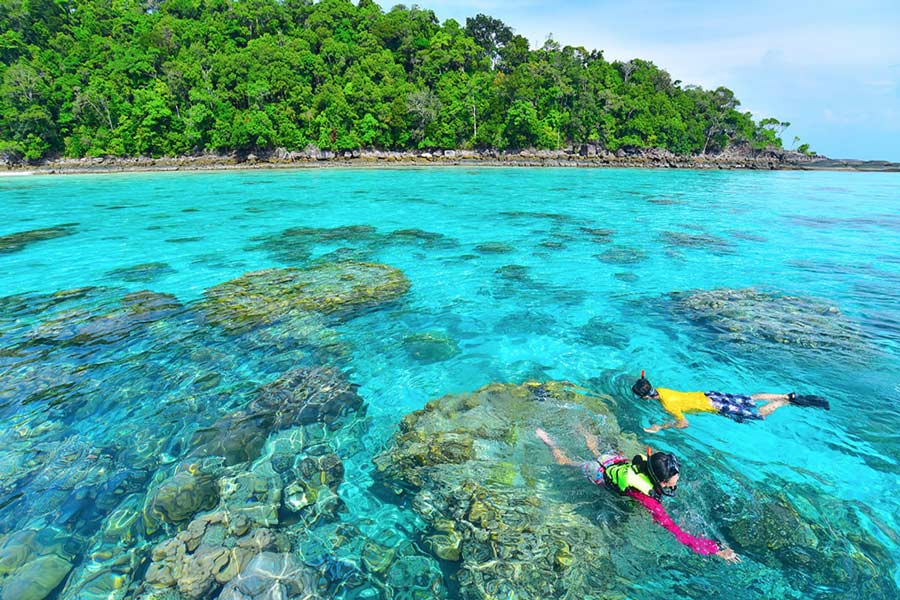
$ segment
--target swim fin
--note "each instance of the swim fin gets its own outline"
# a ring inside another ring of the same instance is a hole
[[[830,410],[830,405],[828,401],[820,396],[812,395],[798,395],[794,393],[790,393],[788,399],[789,403],[796,406],[807,407],[821,408],[825,410]]]

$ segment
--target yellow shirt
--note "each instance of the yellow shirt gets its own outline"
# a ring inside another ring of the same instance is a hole
[[[678,420],[684,419],[684,412],[717,412],[708,397],[702,392],[681,392],[664,388],[655,388],[658,394],[663,408]]]

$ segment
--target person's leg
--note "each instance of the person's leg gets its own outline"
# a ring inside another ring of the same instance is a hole
[[[750,397],[757,402],[763,402],[764,404],[758,408],[759,415],[764,418],[770,415],[777,409],[789,404],[788,398],[788,394],[754,394]]]
[[[581,466],[581,463],[576,462],[568,458],[546,431],[538,427],[535,431],[537,437],[548,446],[554,459],[557,464],[567,466]]]
[[[597,437],[586,429],[581,423],[578,423],[575,428],[584,437],[586,446],[591,452],[595,458],[600,459],[599,442]]]
[[[762,393],[760,394],[755,394],[751,395],[751,398],[756,401],[761,401],[768,402],[772,401],[781,400],[788,401],[788,394],[778,394]]]

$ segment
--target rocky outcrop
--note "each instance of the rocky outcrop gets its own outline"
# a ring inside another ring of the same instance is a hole
[[[900,171],[900,164],[887,161],[836,160],[778,148],[754,149],[745,144],[732,146],[719,153],[695,155],[678,155],[664,149],[627,147],[611,152],[598,143],[587,143],[576,146],[569,146],[556,150],[435,149],[424,151],[398,151],[367,149],[356,149],[339,152],[310,147],[302,151],[289,151],[283,148],[249,155],[228,154],[224,155],[211,154],[171,157],[133,157],[129,158],[107,157],[46,160],[36,164],[6,164],[7,169],[41,173],[61,173],[188,170],[337,166],[421,166],[430,164],[455,165],[485,164],[507,166],[550,167],[602,167],[720,169],[767,169]]]

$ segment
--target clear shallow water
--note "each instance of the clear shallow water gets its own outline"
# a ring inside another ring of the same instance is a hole
[[[372,496],[371,458],[381,449],[403,415],[444,394],[470,391],[491,382],[555,379],[572,381],[613,396],[622,429],[633,431],[664,418],[658,407],[634,403],[625,391],[642,368],[657,385],[679,389],[714,389],[747,393],[794,390],[827,396],[831,412],[785,408],[763,423],[737,424],[712,415],[693,417],[689,430],[641,438],[680,455],[687,467],[683,480],[722,480],[732,468],[773,494],[787,483],[808,484],[854,508],[863,528],[887,548],[892,560],[875,566],[898,581],[898,469],[900,409],[900,182],[892,174],[712,172],[431,168],[371,171],[327,170],[223,173],[178,173],[0,179],[1,235],[73,223],[73,235],[40,241],[0,257],[2,294],[26,303],[38,295],[85,286],[163,292],[190,306],[207,288],[259,268],[306,265],[335,256],[376,261],[402,269],[412,286],[401,301],[333,325],[342,348],[335,357],[368,404],[369,429],[340,452],[347,473],[340,492],[349,510],[342,518],[388,546],[414,534],[418,522],[408,510]],[[110,501],[87,509],[59,491],[79,488],[49,467],[19,478],[30,462],[91,452],[78,448],[129,447],[138,469],[151,473],[185,454],[184,441],[199,426],[242,405],[256,388],[312,355],[289,345],[237,338],[212,328],[199,337],[193,325],[153,323],[143,334],[115,333],[94,344],[21,345],[25,334],[49,315],[8,302],[0,316],[0,343],[13,350],[1,354],[0,414],[8,457],[1,469],[0,533],[42,523],[65,522],[88,538],[115,505]],[[679,314],[668,293],[746,287],[821,300],[837,308],[853,329],[853,343],[819,341],[817,349],[758,341],[751,322],[748,344],[729,341],[728,333]],[[688,575],[722,583],[736,577],[791,578],[750,556],[739,570],[712,563]],[[687,505],[698,497],[689,486],[671,510],[713,536],[722,530],[712,509]],[[449,350],[439,356],[419,354],[410,336],[423,333],[446,338]],[[311,235],[311,243],[297,244],[279,234],[293,227],[325,229],[347,226],[372,228]],[[649,598],[666,583],[640,574]],[[412,227],[439,236],[389,235]],[[650,541],[665,535],[648,523],[643,535]],[[99,297],[93,306],[101,312],[116,304]],[[164,263],[137,272],[120,270],[149,263]],[[61,321],[77,322],[84,314],[64,313]],[[99,486],[105,471],[85,478]]]

